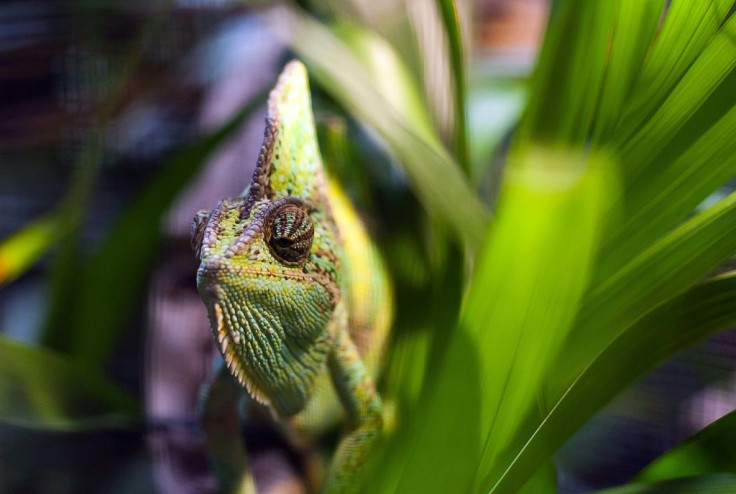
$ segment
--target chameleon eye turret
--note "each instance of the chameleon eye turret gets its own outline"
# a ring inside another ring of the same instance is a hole
[[[197,286],[208,311],[211,328],[226,365],[206,395],[203,410],[203,425],[224,492],[236,492],[248,480],[244,454],[238,454],[240,437],[236,420],[221,420],[222,416],[236,417],[237,401],[228,390],[245,388],[251,397],[269,408],[304,435],[316,435],[309,427],[336,425],[341,405],[353,430],[339,443],[326,480],[324,492],[345,492],[382,428],[381,402],[372,380],[375,374],[391,320],[391,290],[380,258],[347,199],[327,184],[315,135],[306,71],[302,64],[294,61],[286,67],[269,98],[264,141],[254,174],[244,196],[220,201],[211,212],[199,211],[192,222],[192,246],[201,262],[197,275]]]
[[[314,226],[304,206],[293,201],[281,200],[269,213],[266,225],[267,243],[273,255],[286,265],[302,265],[309,256],[314,236]]]

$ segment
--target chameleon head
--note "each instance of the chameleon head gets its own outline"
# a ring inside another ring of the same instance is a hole
[[[338,234],[324,190],[324,180],[311,109],[306,70],[300,62],[291,62],[284,70],[269,97],[264,140],[247,194],[242,197],[221,201],[213,211],[197,213],[192,226],[192,244],[201,262],[197,277],[198,288],[208,309],[212,330],[231,373],[261,402],[269,404],[281,415],[291,415],[301,410],[311,393],[315,380],[325,361],[331,342],[331,319],[340,298],[338,273],[340,253]]]
[[[329,322],[338,299],[336,266],[320,254],[320,246],[324,239],[322,214],[306,201],[293,196],[273,201],[265,198],[254,202],[241,198],[221,201],[211,214],[198,213],[192,224],[192,244],[201,261],[197,276],[198,289],[207,307],[212,330],[230,371],[248,390],[251,395],[261,402],[270,405],[282,416],[294,414],[303,408],[325,359],[330,345]]]

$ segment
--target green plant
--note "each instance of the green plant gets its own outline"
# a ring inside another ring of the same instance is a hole
[[[328,27],[289,7],[283,9],[274,23],[308,64],[316,82],[353,116],[373,126],[398,159],[439,236],[448,233],[460,243],[429,276],[436,288],[423,294],[452,314],[458,285],[446,282],[456,256],[465,253],[464,264],[469,273],[455,325],[422,321],[419,329],[398,337],[386,380],[404,406],[395,431],[368,472],[371,492],[516,492],[537,471],[529,492],[553,491],[548,460],[574,431],[635,378],[679,350],[734,323],[733,275],[708,276],[736,251],[736,195],[694,211],[736,173],[736,20],[730,14],[733,2],[649,1],[593,2],[570,0],[553,3],[547,34],[529,91],[529,101],[514,136],[497,206],[486,228],[487,210],[468,188],[468,171],[459,165],[464,157],[445,151],[438,133],[427,133],[423,118],[430,110],[416,111],[384,93],[382,87],[417,87],[408,70],[376,70],[387,58],[388,45],[363,25]],[[453,16],[443,14],[444,36],[459,37]],[[463,64],[451,63],[454,84],[463,84]],[[461,41],[453,40],[449,54],[455,63]],[[456,145],[463,132],[452,134],[454,153],[468,146]],[[398,49],[391,62],[402,66]],[[466,115],[454,114],[454,122],[464,121]],[[446,13],[446,1],[436,7]]]

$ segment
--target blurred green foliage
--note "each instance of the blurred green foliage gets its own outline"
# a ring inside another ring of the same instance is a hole
[[[736,174],[736,21],[731,0],[623,0],[619,2],[555,0],[521,120],[500,119],[515,126],[497,201],[479,190],[480,178],[495,164],[470,159],[471,150],[500,147],[499,135],[485,137],[472,128],[468,74],[473,78],[463,25],[456,1],[436,1],[436,22],[428,27],[445,41],[446,51],[433,54],[405,36],[416,29],[403,2],[398,1],[390,24],[361,15],[354,2],[311,4],[320,20],[290,2],[264,10],[262,17],[308,65],[320,101],[339,116],[320,128],[325,159],[365,210],[394,277],[398,299],[395,335],[382,383],[385,397],[396,406],[395,418],[365,472],[363,492],[555,492],[553,454],[585,422],[638,377],[677,352],[736,323],[736,275],[713,276],[714,271],[736,252],[736,194],[695,210]],[[13,380],[25,380],[34,391],[21,412],[44,426],[90,419],[63,405],[72,388],[38,385],[47,369],[99,369],[114,348],[125,316],[136,303],[155,253],[162,213],[208,157],[254,107],[247,105],[236,119],[172,157],[113,227],[99,249],[76,276],[78,289],[63,298],[64,323],[48,329],[47,343],[64,352],[64,357],[9,344],[0,348],[9,355],[32,352],[36,377],[10,372],[0,386],[0,403],[13,399]],[[5,282],[17,276],[62,236],[49,216],[0,244],[0,275]],[[661,485],[634,485],[606,492],[733,492],[733,477],[704,475]],[[454,132],[444,136],[422,67],[445,67]],[[707,430],[660,462],[707,460],[696,445],[712,436]],[[109,400],[108,412],[130,412],[127,401],[108,399],[114,385],[97,380],[89,400]],[[722,460],[691,474],[731,471],[735,452],[730,447]],[[657,467],[647,480],[669,481],[680,469]],[[20,409],[0,406],[0,420],[16,420]],[[135,272],[123,274],[117,260],[123,250]],[[730,417],[713,426],[733,439]],[[99,319],[94,307],[106,307],[106,317]],[[110,306],[111,293],[121,295]]]
[[[22,426],[48,428],[54,430],[75,430],[114,425],[133,420],[140,420],[138,406],[135,399],[120,390],[117,386],[94,371],[81,365],[66,357],[47,350],[30,348],[0,336],[0,397],[0,420]]]
[[[731,494],[736,488],[736,476],[725,474],[714,474],[685,478],[681,478],[648,484],[630,484],[620,487],[598,491],[602,494]]]
[[[733,411],[702,430],[692,437],[664,454],[640,473],[635,480],[639,482],[651,482],[668,479],[724,472],[736,473],[736,445],[733,440],[736,433],[736,411]]]

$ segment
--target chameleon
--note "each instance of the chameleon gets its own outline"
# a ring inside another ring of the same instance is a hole
[[[324,169],[316,137],[306,67],[297,60],[286,65],[268,99],[264,139],[250,184],[240,197],[221,200],[212,211],[198,211],[192,223],[192,247],[200,262],[196,285],[207,309],[211,330],[226,365],[205,396],[202,417],[206,439],[224,492],[248,492],[256,489],[247,465],[247,454],[238,441],[237,395],[243,388],[252,399],[269,408],[279,421],[286,424],[302,436],[310,436],[338,421],[343,410],[348,430],[339,443],[323,484],[323,492],[347,492],[382,429],[382,402],[374,384],[392,320],[392,287],[378,252],[348,199]]]

